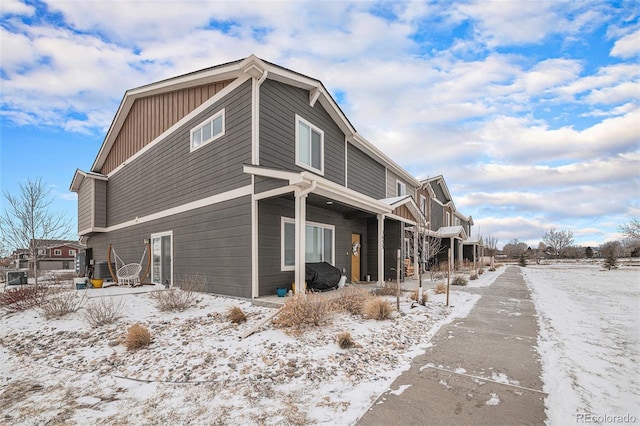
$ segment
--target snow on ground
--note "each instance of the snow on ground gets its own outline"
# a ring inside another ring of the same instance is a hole
[[[640,265],[624,265],[615,270],[604,270],[600,263],[573,262],[544,265],[531,265],[522,269],[529,287],[537,310],[540,329],[538,347],[542,363],[544,390],[548,395],[545,401],[549,425],[585,423],[635,423],[640,421]]]
[[[38,309],[3,315],[0,322],[0,423],[7,424],[214,424],[353,424],[409,365],[412,358],[425,351],[431,338],[443,324],[467,315],[480,296],[462,291],[451,291],[451,307],[444,306],[445,295],[434,295],[430,289],[429,302],[423,307],[403,298],[401,305],[402,316],[396,313],[391,320],[375,321],[345,314],[336,314],[327,326],[310,329],[297,338],[269,325],[245,339],[239,339],[240,335],[270,314],[273,309],[255,306],[247,301],[202,294],[195,307],[180,313],[163,313],[157,310],[148,293],[118,287],[86,290],[88,298],[110,297],[123,305],[124,317],[114,324],[95,327],[88,326],[81,310],[61,319],[45,320]],[[128,352],[121,342],[128,327],[137,322],[149,328],[153,339],[149,348]],[[231,306],[239,306],[249,318],[245,324],[232,325],[225,316]],[[342,350],[336,343],[336,334],[348,330],[359,347]],[[489,285],[502,271],[484,273],[474,286]]]

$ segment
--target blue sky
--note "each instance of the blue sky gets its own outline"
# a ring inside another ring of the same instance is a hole
[[[2,0],[0,7],[1,98],[0,173],[2,191],[17,193],[19,183],[42,177],[56,197],[55,208],[76,221],[76,197],[68,189],[76,168],[89,171],[125,90],[254,54],[322,81],[360,133],[418,178],[443,174],[459,211],[474,218],[473,234],[496,237],[500,246],[514,239],[536,245],[549,228],[572,230],[577,244],[594,246],[620,238],[617,227],[640,214],[639,189],[640,161],[640,10],[637,1],[472,1],[456,2],[228,1],[34,1]]]

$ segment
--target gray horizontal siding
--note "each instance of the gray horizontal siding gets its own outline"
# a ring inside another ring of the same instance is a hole
[[[297,114],[324,132],[324,177],[336,183],[344,185],[345,168],[344,149],[345,137],[343,133],[318,101],[313,107],[309,106],[309,92],[305,90],[267,79],[261,87],[260,100],[260,165],[290,170],[307,170],[295,165],[295,115]]]
[[[347,171],[347,185],[349,188],[376,199],[381,199],[386,197],[385,188],[385,167],[381,164],[357,148],[349,144],[347,150],[347,160],[348,164]]]
[[[246,298],[251,298],[251,211],[250,196],[240,198],[193,210],[173,216],[111,232],[92,236],[88,242],[88,248],[93,248],[93,255],[96,262],[106,261],[108,244],[113,244],[118,254],[125,263],[139,262],[144,250],[144,240],[150,238],[151,234],[173,231],[173,258],[174,280],[186,276],[196,274],[204,277],[207,281],[206,292]]]
[[[102,180],[94,180],[94,186],[95,184],[94,192],[95,190],[94,199],[94,225],[97,227],[107,227],[107,216],[106,218],[107,211],[106,200],[107,182]]]
[[[107,199],[107,217],[109,226],[133,219],[137,216],[143,216],[250,184],[250,177],[242,172],[242,164],[251,162],[251,82],[246,83],[188,122],[150,150],[110,177],[108,184]],[[190,153],[190,130],[203,121],[222,109],[225,108],[225,117],[226,123],[224,136]]]
[[[260,201],[258,209],[259,225],[259,276],[260,296],[275,294],[276,287],[290,287],[295,275],[293,271],[281,271],[281,217],[294,218],[294,202],[290,199],[279,198]],[[367,239],[370,234],[367,230],[367,219],[358,219],[350,220],[335,212],[310,205],[307,205],[307,220],[335,226],[335,266],[345,273],[347,277],[351,278],[351,233],[358,233],[362,235],[362,256],[367,257],[368,247]],[[367,271],[368,263],[364,262],[361,272],[362,276],[371,273]]]
[[[91,220],[93,205],[93,180],[89,179],[83,179],[82,183],[78,191],[78,231],[82,231],[91,227]]]
[[[397,181],[403,182],[406,187],[406,194],[414,196],[415,188],[403,179],[393,172],[387,169],[387,193],[386,197],[390,198],[398,196],[397,191]]]

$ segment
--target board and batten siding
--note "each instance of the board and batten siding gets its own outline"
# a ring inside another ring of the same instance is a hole
[[[209,84],[145,97],[135,100],[108,154],[101,171],[105,175],[112,171],[145,146],[207,100],[230,84],[234,80],[228,80]]]
[[[243,164],[251,162],[251,82],[247,81],[237,89],[226,96],[186,123],[155,146],[125,166],[109,178],[107,194],[107,219],[110,226],[234,189],[251,184],[251,177],[243,172]],[[191,152],[190,147],[190,130],[222,109],[225,108],[225,135]]]
[[[431,229],[436,231],[443,226],[444,220],[444,213],[443,206],[436,201],[430,198],[431,208]]]
[[[345,182],[344,134],[319,102],[315,103],[314,107],[309,106],[309,91],[268,79],[260,86],[260,165],[282,169],[299,171],[306,170],[296,165],[295,152],[295,136],[296,114],[320,129],[324,132],[324,178],[344,186]]]
[[[382,199],[386,197],[385,188],[385,167],[362,151],[350,144],[347,147],[347,187],[375,199]]]
[[[174,285],[197,274],[205,279],[207,292],[246,298],[251,298],[251,202],[250,195],[227,201],[107,233],[92,234],[86,245],[93,250],[93,256],[96,262],[107,261],[108,244],[113,244],[119,257],[126,263],[139,262],[144,250],[144,240],[149,239],[152,234],[172,231]]]

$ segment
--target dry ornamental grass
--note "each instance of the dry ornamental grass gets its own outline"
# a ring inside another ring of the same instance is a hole
[[[351,348],[355,346],[355,343],[352,338],[351,334],[348,332],[342,332],[338,334],[337,338],[337,342],[340,348],[342,349],[346,349]]]
[[[151,336],[149,330],[145,327],[137,323],[129,327],[125,338],[124,343],[128,350],[136,350],[145,347],[149,345],[151,341]]]
[[[246,322],[247,319],[245,314],[239,306],[234,306],[229,309],[227,313],[227,317],[230,321],[231,323],[236,324]]]
[[[344,288],[342,295],[334,299],[333,303],[337,310],[348,312],[353,315],[360,315],[365,301],[369,299],[371,296],[367,290],[353,286],[349,286]]]
[[[446,292],[446,285],[443,283],[438,283],[434,291],[436,295],[437,294],[445,294]]]
[[[378,320],[384,320],[390,318],[391,313],[395,310],[389,301],[381,297],[373,297],[365,302],[363,309],[363,315],[368,318]]]
[[[316,294],[297,294],[292,297],[288,298],[278,315],[273,322],[277,327],[286,328],[293,328],[297,331],[306,326],[317,326],[322,324],[329,320],[332,309],[332,305],[329,300]]]

